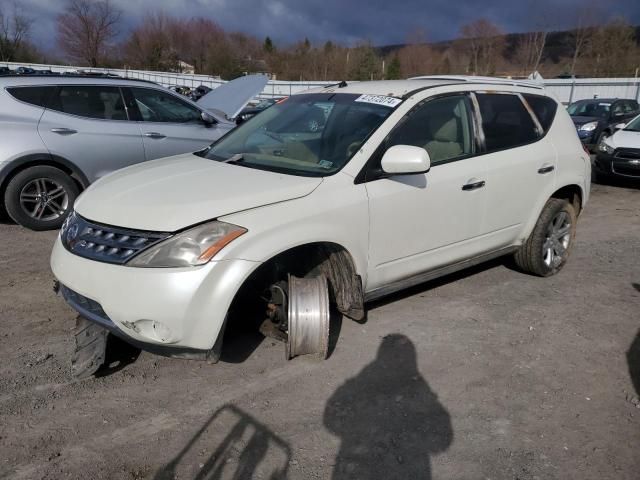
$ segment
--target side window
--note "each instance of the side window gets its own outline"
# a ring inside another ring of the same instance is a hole
[[[47,86],[43,87],[37,86],[39,87],[15,87],[7,88],[7,90],[12,96],[18,100],[35,106],[46,107],[47,102],[52,92],[54,91],[55,87]]]
[[[548,97],[538,95],[524,94],[522,95],[533,111],[537,118],[545,133],[548,131],[552,124],[557,110],[557,102]]]
[[[429,100],[410,112],[394,131],[389,136],[386,143],[387,148],[396,145],[410,145],[425,148],[429,154],[432,164],[436,164],[449,160],[466,156],[473,153],[473,142],[470,111],[468,97],[464,95],[456,95]]]
[[[163,122],[176,123],[201,122],[201,112],[196,108],[168,93],[159,90],[148,88],[131,88],[135,100],[143,121],[148,122]]]
[[[83,86],[70,85],[60,87],[57,94],[52,99],[48,106],[51,109],[70,114],[88,118],[108,120],[127,120],[126,112],[123,100],[118,87],[101,86]]]
[[[517,95],[509,94],[476,94],[482,119],[482,127],[484,132],[487,151],[491,152],[515,147],[535,141],[539,136],[532,118]]]
[[[619,116],[625,113],[624,112],[623,102],[617,102],[613,104],[612,109],[612,116]]]

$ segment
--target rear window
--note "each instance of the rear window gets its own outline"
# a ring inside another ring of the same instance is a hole
[[[548,97],[528,94],[523,94],[523,96],[534,112],[544,132],[547,133],[553,122],[557,109],[557,102]]]
[[[127,120],[127,116],[123,100],[118,87],[100,86],[61,86],[58,93],[50,102],[48,108],[65,113],[90,118],[112,120]]]
[[[7,90],[15,99],[36,106],[45,107],[49,97],[55,87],[47,86],[31,86],[27,87],[15,87],[7,88]]]
[[[488,152],[511,148],[533,142],[539,138],[538,132],[531,116],[518,96],[511,94],[476,94],[482,119],[482,127],[484,131],[486,146]]]

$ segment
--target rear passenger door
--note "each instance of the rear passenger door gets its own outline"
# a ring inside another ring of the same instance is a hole
[[[476,107],[479,112],[483,139],[484,154],[478,159],[486,168],[486,192],[487,210],[482,226],[482,249],[493,250],[513,244],[522,234],[524,225],[531,217],[542,196],[546,194],[555,182],[555,171],[557,164],[557,155],[552,142],[543,135],[549,127],[555,114],[556,102],[543,96],[527,95],[531,102],[526,104],[523,95],[512,93],[475,93]],[[534,109],[539,112],[538,117],[532,113]]]
[[[216,125],[206,125],[201,118],[202,111],[189,103],[168,92],[156,88],[132,87],[128,89],[132,94],[137,110],[139,128],[142,135],[147,160],[155,159],[199,150],[209,145],[221,135],[221,129]]]
[[[77,165],[91,182],[110,172],[145,160],[142,139],[135,123],[128,121],[127,110],[119,87],[103,85],[66,85],[58,87],[49,100],[45,111],[39,122],[38,131],[50,153],[66,159]]]

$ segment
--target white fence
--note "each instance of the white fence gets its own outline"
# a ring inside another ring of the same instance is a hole
[[[629,98],[640,100],[640,78],[582,78],[580,79],[548,79],[542,81],[547,89],[557,96],[562,103],[570,103],[577,100],[597,97],[602,98]],[[203,75],[123,69],[83,68],[85,67],[36,64],[0,63],[0,66],[7,66],[13,69],[21,66],[33,68],[39,70],[49,70],[60,73],[80,70],[114,74],[124,77],[152,81],[165,86],[186,86],[192,88],[202,85],[214,88],[226,82],[218,77]],[[317,81],[312,82],[298,81],[286,81],[270,80],[260,96],[264,98],[286,96],[312,88],[337,82],[333,81]]]

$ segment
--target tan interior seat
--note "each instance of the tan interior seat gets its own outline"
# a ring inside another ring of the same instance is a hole
[[[428,152],[432,162],[442,160],[458,157],[463,154],[463,146],[458,134],[458,124],[455,117],[450,117],[446,119],[442,117],[433,117],[428,119],[428,126],[432,139],[423,146]]]

